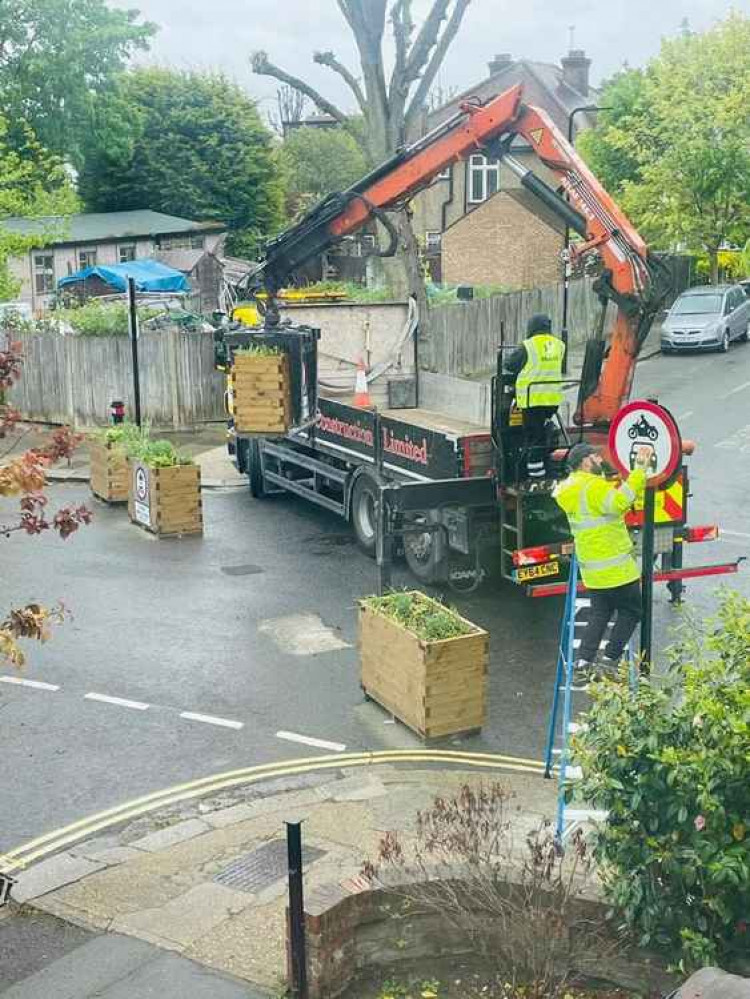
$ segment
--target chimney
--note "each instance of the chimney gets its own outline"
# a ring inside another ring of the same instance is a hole
[[[561,61],[564,83],[584,96],[588,96],[589,88],[589,72],[591,60],[587,58],[584,49],[571,49],[568,54]]]
[[[513,62],[511,55],[508,53],[502,53],[496,55],[488,64],[490,75],[494,75],[508,68]]]

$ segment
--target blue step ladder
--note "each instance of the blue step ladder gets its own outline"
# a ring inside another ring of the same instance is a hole
[[[581,724],[573,720],[573,702],[575,694],[587,692],[588,682],[574,673],[580,639],[576,634],[576,627],[581,629],[585,622],[580,619],[590,607],[590,598],[578,595],[578,562],[574,553],[570,559],[569,577],[559,643],[554,691],[545,752],[545,777],[552,778],[555,768],[558,782],[555,839],[560,849],[576,829],[585,823],[606,821],[606,811],[588,808],[568,808],[566,799],[570,783],[583,777],[581,768],[570,764],[570,737],[581,730]],[[633,690],[638,680],[632,641],[628,651],[630,685]],[[606,636],[601,645],[606,646]]]

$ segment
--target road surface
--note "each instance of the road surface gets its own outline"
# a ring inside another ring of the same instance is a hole
[[[4,602],[64,600],[73,615],[44,647],[32,647],[22,683],[0,681],[4,779],[0,850],[131,798],[195,777],[244,766],[319,753],[416,746],[418,738],[361,697],[357,671],[355,603],[375,588],[375,565],[358,551],[345,523],[290,496],[254,502],[243,489],[204,494],[205,538],[159,541],[128,522],[126,512],[97,504],[95,523],[70,539],[12,537],[3,542]],[[656,396],[675,413],[685,435],[700,441],[692,466],[692,523],[718,521],[726,529],[723,541],[689,550],[690,561],[723,561],[750,552],[750,528],[745,511],[750,490],[750,346],[738,345],[727,355],[660,357],[639,365],[634,396]],[[481,736],[459,741],[462,747],[540,759],[552,689],[561,601],[527,599],[515,588],[503,585],[449,601],[491,633],[490,721]],[[657,647],[663,648],[678,614],[668,606],[665,588],[659,587],[655,611]],[[716,579],[690,584],[688,605],[703,614],[715,605]],[[87,499],[85,486],[60,486],[50,489],[55,503]],[[750,596],[747,573],[727,580]],[[410,583],[406,572],[395,582]]]

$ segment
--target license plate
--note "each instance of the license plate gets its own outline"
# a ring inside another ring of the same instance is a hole
[[[549,562],[537,565],[519,568],[516,572],[516,582],[524,582],[540,578],[559,575],[560,571],[560,565],[558,561],[554,560]]]

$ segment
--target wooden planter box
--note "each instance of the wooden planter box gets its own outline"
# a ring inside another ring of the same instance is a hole
[[[89,445],[90,464],[91,468],[90,487],[93,494],[99,498],[109,503],[123,503],[128,500],[129,482],[129,469],[127,457],[122,447],[105,442],[91,441]]]
[[[359,646],[362,686],[366,695],[381,705],[424,739],[432,739],[481,729],[486,719],[486,684],[489,660],[489,636],[485,631],[466,621],[474,630],[466,635],[439,641],[422,641],[395,621],[359,603]]]
[[[130,475],[128,501],[128,511],[132,522],[160,536],[168,536],[203,533],[200,468],[196,465],[181,465],[164,468],[153,468],[136,461],[130,461]]]
[[[284,434],[291,425],[290,384],[288,355],[264,356],[249,354],[236,354],[233,362],[231,382],[233,415],[236,430],[242,433],[261,433]]]

